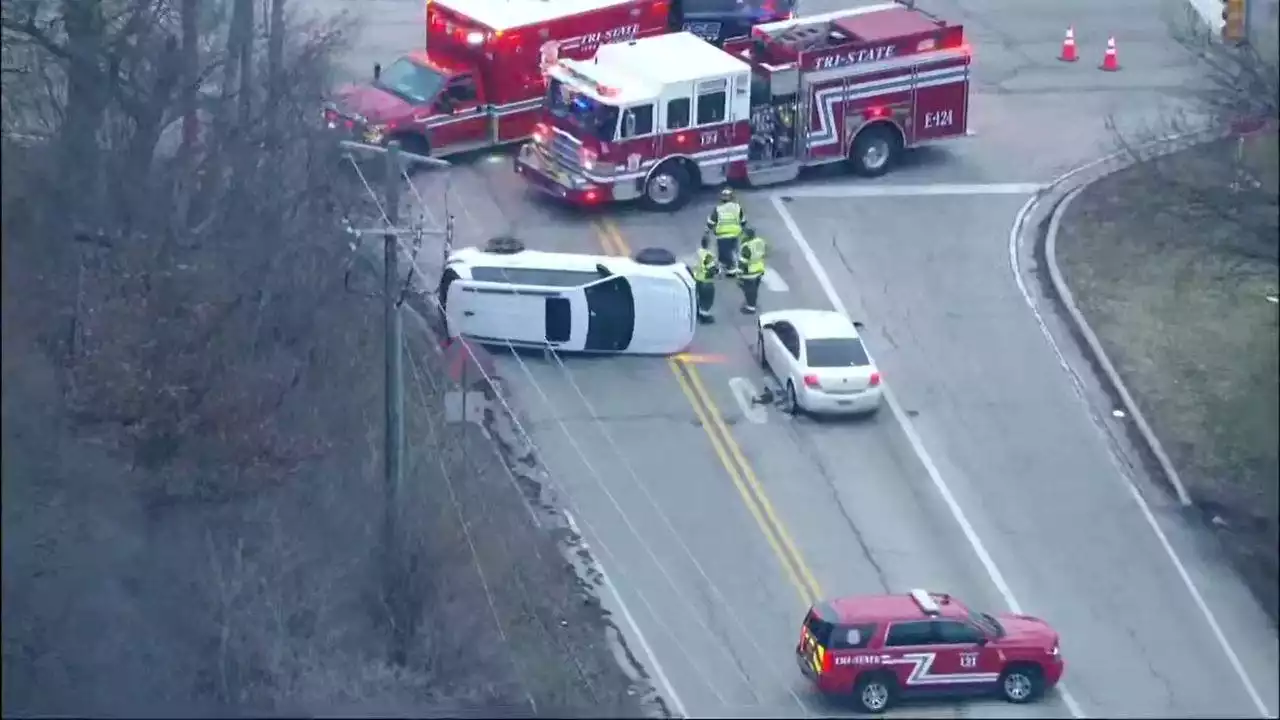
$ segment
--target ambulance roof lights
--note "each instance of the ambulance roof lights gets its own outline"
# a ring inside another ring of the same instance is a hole
[[[469,31],[465,37],[467,44],[473,46],[478,46],[484,43],[485,37],[484,33],[479,31]]]
[[[912,599],[926,615],[933,616],[939,615],[941,611],[939,604],[933,595],[926,590],[920,589],[914,589],[909,592]]]

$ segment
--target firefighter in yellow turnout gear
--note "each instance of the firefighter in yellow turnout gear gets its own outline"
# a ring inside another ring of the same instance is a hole
[[[695,263],[689,269],[694,280],[697,303],[697,316],[700,323],[714,323],[714,318],[711,312],[715,297],[714,277],[719,272],[716,257],[708,248],[709,243],[708,238],[704,236],[701,245],[698,249]]]
[[[707,221],[707,232],[716,238],[720,271],[731,278],[739,273],[737,259],[738,247],[745,223],[745,215],[742,208],[736,201],[732,189],[725,188],[720,195],[720,204],[712,211]]]
[[[744,314],[756,314],[760,286],[766,269],[765,259],[766,255],[766,243],[749,226],[745,231],[745,239],[740,249],[739,266],[739,283],[742,289],[744,297],[744,303],[741,309]]]

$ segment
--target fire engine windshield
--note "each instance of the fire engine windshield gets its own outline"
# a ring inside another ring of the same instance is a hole
[[[581,132],[601,141],[613,141],[619,114],[619,108],[604,104],[558,80],[552,79],[549,84],[546,106],[553,116],[569,124]]]
[[[413,62],[407,58],[400,58],[382,71],[376,86],[415,104],[426,103],[434,99],[447,78],[433,69]]]

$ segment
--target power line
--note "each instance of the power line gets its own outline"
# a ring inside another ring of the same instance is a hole
[[[341,146],[348,151],[380,156],[385,160],[384,175],[385,205],[381,202],[353,156],[347,155],[386,224],[379,230],[383,237],[384,373],[384,486],[382,532],[384,598],[391,610],[391,662],[402,666],[406,661],[410,640],[408,619],[411,613],[402,580],[406,571],[400,524],[400,500],[403,481],[404,446],[403,385],[402,349],[403,345],[403,321],[401,310],[404,294],[399,272],[400,236],[407,235],[422,237],[422,227],[405,228],[399,227],[400,181],[405,160],[439,168],[449,168],[448,162],[402,152],[397,141],[384,147],[344,141]],[[348,224],[347,231],[361,237],[365,231],[353,228]]]

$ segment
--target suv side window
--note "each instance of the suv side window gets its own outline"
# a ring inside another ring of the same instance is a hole
[[[935,642],[942,644],[969,645],[978,643],[984,637],[976,628],[964,622],[948,620],[934,621],[934,628]]]
[[[885,647],[908,647],[934,644],[933,621],[910,621],[897,623],[890,625],[885,643]]]
[[[835,629],[831,638],[830,649],[835,650],[862,649],[867,647],[874,635],[876,628],[875,624],[859,624],[857,625],[844,625]]]

